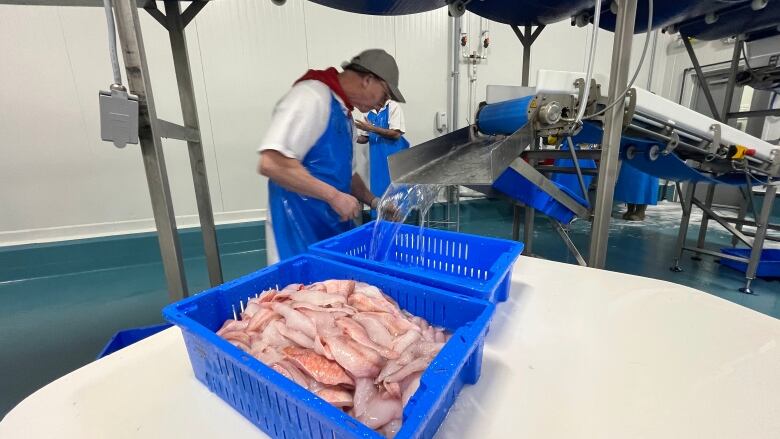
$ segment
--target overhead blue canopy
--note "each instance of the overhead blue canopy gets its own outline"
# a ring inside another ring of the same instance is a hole
[[[309,0],[328,7],[361,14],[378,15],[401,15],[425,12],[446,6],[445,0]]]
[[[684,35],[706,40],[711,40],[731,36],[739,33],[748,34],[776,27],[780,22],[780,1],[770,1],[763,9],[756,11],[752,9],[750,0],[653,0],[653,29],[677,24]],[[568,19],[584,11],[593,11],[595,0],[472,0],[465,5],[468,11],[493,21],[514,25],[546,25]],[[447,6],[446,0],[310,0],[328,7],[361,14],[378,15],[400,15],[424,12]],[[644,33],[647,29],[648,0],[638,0],[635,24],[635,33]],[[616,15],[610,10],[611,0],[603,0],[600,27],[613,32],[616,25]],[[706,23],[705,16],[712,13],[719,18],[712,24]]]
[[[482,1],[474,0],[466,5],[467,10],[478,15],[494,21],[514,25],[533,25],[550,24],[567,19],[579,12],[595,6],[595,0],[486,0]]]
[[[680,24],[680,34],[702,40],[714,40],[741,34],[747,34],[763,32],[772,32],[780,23],[780,1],[770,1],[762,10],[753,10],[748,3],[717,12],[717,21],[711,24],[707,24],[703,16]]]
[[[653,0],[653,22],[652,29],[660,28],[691,19],[722,8],[727,5],[732,5],[744,0],[739,0],[727,2],[720,0]],[[637,0],[637,10],[635,24],[635,33],[642,33],[647,30],[648,14],[648,0]],[[614,31],[616,24],[616,15],[609,8],[610,3],[606,2],[602,7],[602,15],[600,21],[600,27],[607,30]]]

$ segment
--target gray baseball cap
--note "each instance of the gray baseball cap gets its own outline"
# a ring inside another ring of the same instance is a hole
[[[399,70],[396,62],[393,56],[381,49],[368,49],[355,56],[348,62],[342,63],[342,68],[349,66],[350,64],[359,66],[367,70],[383,80],[388,84],[391,99],[398,102],[405,103],[406,101],[398,88],[399,78]]]

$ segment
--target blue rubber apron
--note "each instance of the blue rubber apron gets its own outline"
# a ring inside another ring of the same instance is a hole
[[[326,202],[289,191],[269,179],[269,198],[274,236],[280,260],[284,260],[305,252],[309,245],[344,232],[353,227],[352,221],[341,222],[338,215]],[[329,120],[326,130],[302,160],[302,164],[312,176],[333,186],[341,192],[350,193],[352,174],[353,140],[352,133],[352,122],[345,114],[338,100],[332,95]]]
[[[632,204],[649,205],[656,205],[658,200],[659,178],[641,171],[630,165],[629,161],[625,160],[621,162],[621,167],[614,191],[614,200]]]
[[[408,148],[410,144],[403,136],[395,140],[386,138],[370,131],[369,136],[370,185],[370,190],[376,196],[380,197],[384,194],[391,182],[387,160],[389,156],[393,154]],[[367,120],[372,124],[380,128],[389,129],[389,105],[385,105],[378,113],[368,113]]]

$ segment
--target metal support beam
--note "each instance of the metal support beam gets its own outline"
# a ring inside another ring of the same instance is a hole
[[[579,171],[574,167],[556,166],[548,165],[538,165],[534,168],[543,173],[555,173],[572,174],[576,175]],[[594,168],[589,168],[587,169],[581,169],[580,172],[583,175],[587,175],[594,176],[598,174],[598,170]],[[584,186],[584,180],[583,183]]]
[[[684,195],[680,183],[676,183],[677,191],[680,198],[680,203],[683,211],[676,246],[676,254],[673,265],[670,269],[676,272],[681,272],[682,270],[680,262],[684,248],[690,221],[692,201],[694,197],[696,183],[688,182],[686,185],[686,190]]]
[[[208,2],[205,0],[200,0],[198,1],[193,1],[186,9],[181,15],[182,27],[186,27],[205,6]]]
[[[769,235],[767,232],[764,239],[766,240],[770,240],[776,242],[780,242],[780,235]],[[750,231],[743,231],[743,234],[750,237],[755,237],[755,233]]]
[[[541,160],[552,159],[556,160],[565,159],[570,159],[571,155],[569,151],[555,150],[537,150],[533,151],[526,151],[521,155],[530,160]],[[601,151],[598,149],[582,149],[577,151],[577,158],[584,160],[596,160],[600,158]]]
[[[742,45],[740,36],[737,35],[734,46],[730,68],[729,76],[725,93],[723,105],[719,120],[722,122],[727,123],[727,115],[730,111],[731,105],[733,101],[733,96],[735,85],[737,70],[739,66]]]
[[[144,8],[149,14],[151,16],[160,24],[165,28],[167,28],[167,23],[165,15],[158,9],[156,2],[152,2],[147,5]]]
[[[585,260],[570,238],[569,234],[557,220],[550,218],[550,220],[554,228],[564,242],[567,247],[569,251],[575,258],[580,266],[588,266]]]
[[[727,114],[727,119],[742,118],[762,117],[771,116],[780,116],[780,109],[767,109],[765,110],[756,110],[735,112],[731,112]]]
[[[523,46],[523,60],[521,78],[521,85],[525,87],[529,86],[531,46],[546,26],[543,25],[538,26],[532,33],[532,26],[526,25],[523,32],[516,26],[510,26]],[[523,254],[528,255],[532,255],[533,241],[533,234],[535,215],[534,209],[530,206],[526,206],[524,220],[524,232],[523,236],[525,244]],[[513,217],[512,236],[513,240],[519,240],[520,217],[521,217],[520,206],[516,204],[513,207]],[[535,165],[534,160],[530,164]]]
[[[189,142],[200,142],[200,134],[196,129],[185,127],[160,119],[158,119],[158,126],[160,130],[160,137],[181,140],[185,140]]]
[[[697,244],[697,248],[704,248],[707,230],[709,222],[709,216],[706,211],[703,214],[698,237]],[[708,184],[707,192],[705,200],[705,205],[711,210],[713,201],[715,189],[715,183]],[[694,256],[694,260],[698,257]]]
[[[681,37],[687,52],[695,70],[697,76],[697,80],[701,86],[709,107],[714,119],[718,120],[722,120],[718,111],[710,89],[705,77],[702,71],[701,66],[689,40],[687,36],[681,34]]]
[[[202,144],[200,141],[187,141],[189,155],[206,259],[210,282],[213,287],[223,283],[222,273],[208,181]],[[169,34],[178,86],[184,124],[186,128],[199,132],[199,123],[193,83],[188,55],[186,37],[184,31],[185,23],[179,1],[165,1],[165,9]],[[195,2],[189,6],[188,10],[200,5],[192,15],[201,9],[206,2]]]
[[[590,207],[588,189],[584,182],[584,180],[577,156],[575,145],[573,143],[571,136],[567,136],[567,140],[578,180],[583,197],[583,200],[587,200]]]
[[[693,196],[691,202],[701,209],[704,213],[717,222],[744,243],[749,246],[751,245],[750,240],[730,223],[722,219],[710,208],[700,201]]]
[[[753,294],[750,284],[755,277],[762,251],[763,245],[766,235],[767,227],[775,199],[777,189],[777,185],[770,182],[767,186],[766,194],[764,198],[760,216],[757,220],[757,229],[753,240],[751,252],[746,274],[747,281],[745,287],[740,290],[742,293]]]
[[[623,126],[624,110],[625,104],[623,99],[605,113],[605,125],[601,157],[599,165],[599,180],[595,206],[588,260],[589,266],[597,268],[605,268],[614,189],[617,178],[619,159],[619,152]],[[636,12],[637,0],[618,1],[617,21],[614,37],[608,96],[614,99],[621,95],[627,86],[628,80],[630,59]]]
[[[167,282],[170,300],[175,301],[188,295],[179,241],[172,204],[169,185],[148,69],[138,13],[135,0],[115,0],[114,4],[118,36],[121,43],[130,93],[138,95],[139,105],[139,141],[148,183],[164,270]]]
[[[683,248],[685,250],[697,253],[725,259],[728,259],[736,261],[745,263],[749,262],[749,259],[743,257],[731,255],[726,254],[715,251],[693,247],[687,247],[687,246]]]
[[[743,233],[743,227],[746,216],[749,201],[748,196],[745,191],[750,191],[752,190],[750,186],[745,187],[738,187],[743,197],[742,201],[740,203],[736,221],[730,221],[736,223],[736,229]],[[734,236],[732,236],[731,241],[732,247],[736,246],[738,239]]]

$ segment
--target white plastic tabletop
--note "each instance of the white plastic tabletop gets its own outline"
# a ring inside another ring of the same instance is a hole
[[[758,438],[780,438],[780,321],[700,291],[671,283],[536,259],[521,257],[514,268],[510,301],[500,305],[487,338],[481,381],[464,388],[436,436],[450,438]],[[53,437],[64,438],[260,438],[266,435],[201,385],[193,376],[179,330],[172,328],[77,370],[37,391],[19,404],[0,423],[1,439]]]

